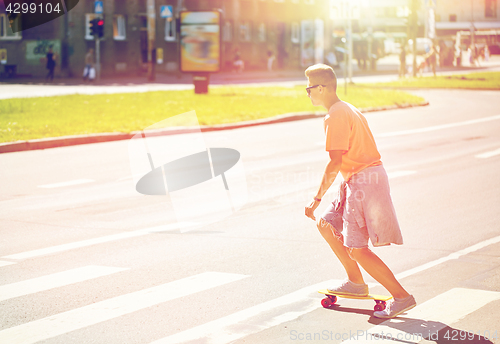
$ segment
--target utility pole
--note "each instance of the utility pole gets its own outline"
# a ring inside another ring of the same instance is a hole
[[[352,80],[353,69],[352,68],[353,45],[352,21],[352,8],[349,3],[349,10],[348,27],[347,31],[348,41],[347,40],[348,46],[348,63],[347,68],[348,66],[348,71],[349,83],[353,83]]]
[[[156,25],[155,2],[155,0],[147,0],[147,21],[148,43],[148,80],[152,81],[155,80],[155,71],[154,69],[156,61],[153,61],[156,59],[155,48],[155,40],[156,34],[155,29]]]
[[[471,40],[471,55],[472,53],[475,58],[475,36],[474,17],[474,12],[473,1],[471,0],[471,24],[470,28]],[[474,62],[474,59],[473,60]]]
[[[99,81],[100,79],[101,70],[100,57],[100,39],[97,34],[95,37],[96,59],[96,80]]]
[[[180,52],[181,48],[180,43],[180,32],[176,32],[176,40],[177,42],[176,46],[177,54],[176,52],[177,64],[177,77],[180,78],[182,74],[180,70],[181,61],[180,60]],[[176,21],[175,27],[175,30],[179,29],[177,23],[180,23],[180,13],[183,9],[183,0],[177,0],[177,6],[175,11],[175,15],[172,19]]]

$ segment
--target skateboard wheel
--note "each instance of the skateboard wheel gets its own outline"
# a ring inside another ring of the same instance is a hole
[[[328,295],[329,300],[330,298],[331,304],[335,304],[337,301],[337,296],[333,295]]]
[[[386,307],[386,302],[381,300],[375,300],[376,304],[376,306],[374,308],[375,311],[381,311],[385,309]]]
[[[329,297],[328,297],[321,299],[321,303],[324,308],[329,308],[331,307],[332,303]]]

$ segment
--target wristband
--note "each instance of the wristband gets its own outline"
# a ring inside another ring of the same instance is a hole
[[[314,197],[314,200],[318,202],[321,202],[321,199]]]

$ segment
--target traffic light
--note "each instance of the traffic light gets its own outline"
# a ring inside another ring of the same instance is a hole
[[[97,34],[99,38],[102,38],[104,35],[104,19],[100,18],[98,19],[97,20]]]
[[[98,19],[93,19],[89,22],[90,28],[90,32],[91,36],[96,36],[98,32]]]
[[[92,19],[89,23],[90,29],[90,33],[93,37],[97,37],[102,38],[104,35],[104,19],[100,18],[94,18],[96,19]]]

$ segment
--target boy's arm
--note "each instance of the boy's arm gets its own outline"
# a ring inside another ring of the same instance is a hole
[[[330,160],[326,167],[320,187],[315,197],[315,198],[319,199],[323,199],[322,198],[329,188],[333,183],[336,178],[337,174],[339,173],[342,162],[343,151],[336,150],[332,151],[329,151]]]
[[[321,199],[333,183],[336,178],[337,174],[339,173],[342,161],[342,156],[345,151],[335,150],[330,152],[329,150],[330,160],[326,167],[321,184],[317,193],[315,197],[317,199]],[[305,215],[310,218],[316,221],[314,214],[315,209],[319,206],[320,202],[313,199],[310,204],[306,207],[305,211]]]

